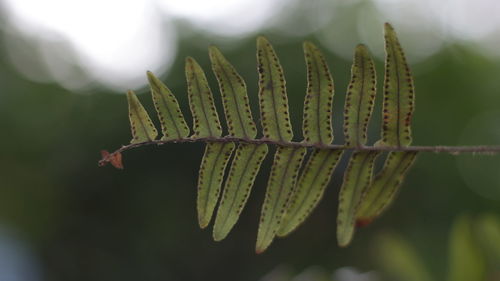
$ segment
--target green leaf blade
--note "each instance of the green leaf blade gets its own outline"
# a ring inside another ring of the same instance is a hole
[[[209,224],[219,197],[225,169],[235,146],[234,143],[207,143],[199,171],[198,185],[197,206],[199,224],[201,228],[205,228]]]
[[[344,247],[350,243],[354,234],[356,219],[356,212],[361,200],[363,190],[367,189],[372,182],[373,168],[376,158],[380,153],[376,151],[354,151],[351,157],[344,176],[343,182],[339,194],[339,199],[337,223],[337,237],[339,246]]]
[[[295,190],[290,201],[290,205],[285,214],[277,235],[281,237],[288,235],[303,223],[319,203],[330,180],[331,176],[343,153],[341,150],[324,150],[316,149],[309,158],[299,179]]]
[[[413,164],[417,156],[417,152],[390,152],[381,171],[377,174],[372,183],[363,193],[361,202],[357,212],[357,219],[359,223],[369,222],[380,215],[394,200],[395,196],[405,177],[407,172]]]
[[[384,145],[393,146],[405,146],[410,145],[412,140],[411,133],[411,122],[414,106],[414,94],[413,79],[403,51],[394,30],[390,24],[385,23],[385,48],[386,52],[384,92],[382,141]]]
[[[449,254],[448,281],[486,280],[486,270],[487,266],[484,254],[480,251],[479,243],[475,240],[474,233],[475,228],[470,217],[466,215],[462,215],[455,220],[450,234],[449,245]]]
[[[265,144],[258,145],[252,144],[240,144],[235,152],[235,154],[224,189],[217,213],[214,226],[213,237],[215,241],[221,241],[226,237],[236,223],[247,201],[251,191],[255,178],[268,151],[268,146]]]
[[[378,261],[384,273],[392,278],[389,280],[410,281],[430,281],[434,280],[426,267],[423,259],[418,254],[415,248],[401,237],[393,233],[388,232],[384,232],[378,235],[377,239],[373,242]]]
[[[160,120],[163,135],[161,139],[165,141],[168,140],[185,138],[189,135],[190,131],[188,126],[181,111],[177,100],[169,88],[156,77],[152,72],[148,71],[147,74],[152,94],[154,104]]]
[[[209,54],[212,65],[212,68],[217,78],[221,94],[229,132],[231,136],[249,139],[255,138],[257,132],[250,108],[246,85],[243,79],[223,55],[218,48],[212,45],[209,49]]]
[[[203,70],[197,62],[192,57],[187,57],[186,60],[185,70],[188,87],[188,96],[191,110],[193,117],[193,125],[194,133],[193,137],[198,138],[211,138],[220,137],[222,133],[222,129],[215,106],[213,96],[208,83],[207,79]]]
[[[275,156],[269,179],[264,202],[262,208],[257,240],[256,247],[256,253],[262,253],[270,245],[279,229],[283,215],[288,206],[290,197],[294,190],[298,173],[306,151],[304,147],[278,147]]]
[[[376,75],[373,61],[367,48],[363,45],[358,45],[355,50],[351,72],[351,80],[348,87],[345,105],[345,109],[344,128],[346,145],[359,147],[364,145],[367,140],[367,130],[369,121],[371,117],[376,93]]]
[[[127,91],[127,97],[129,108],[129,117],[131,128],[132,137],[131,143],[139,143],[149,141],[153,141],[157,137],[158,133],[154,125],[147,112],[133,91]]]
[[[288,100],[286,90],[285,80],[282,67],[274,50],[268,40],[261,36],[257,40],[257,55],[259,78],[259,100],[262,126],[264,131],[264,138],[266,139],[284,142],[289,141],[293,138],[293,134],[290,121],[288,109]]]
[[[332,103],[334,94],[333,79],[330,73],[328,66],[324,57],[320,50],[312,42],[304,42],[303,46],[307,69],[307,92],[304,104],[303,125],[304,142],[319,144],[329,144],[333,141],[332,118]]]

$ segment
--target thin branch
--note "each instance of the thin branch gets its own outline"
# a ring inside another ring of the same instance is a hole
[[[320,149],[343,150],[370,151],[405,151],[422,152],[445,153],[455,155],[466,153],[490,155],[495,155],[500,153],[500,146],[421,146],[408,146],[404,147],[388,146],[355,146],[314,144],[302,142],[286,142],[264,139],[249,139],[233,137],[223,137],[219,138],[188,138],[169,140],[165,141],[157,140],[131,144],[123,146],[115,151],[104,156],[102,158],[99,162],[99,166],[107,165],[115,155],[135,148],[152,145],[161,145],[171,143],[178,143],[215,142],[222,143],[229,142],[255,144],[268,144],[287,147],[302,147]]]

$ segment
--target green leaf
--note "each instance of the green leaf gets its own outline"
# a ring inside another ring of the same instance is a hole
[[[149,81],[155,108],[156,108],[161,125],[163,136],[161,140],[181,139],[187,137],[190,132],[189,128],[180,109],[177,99],[175,97],[165,84],[160,81],[152,72],[148,71],[147,76]]]
[[[333,80],[323,54],[320,51],[315,45],[309,42],[304,42],[303,46],[307,68],[307,92],[304,104],[303,125],[303,132],[306,143],[329,144],[333,141],[332,120],[332,104],[334,93],[333,84]]]
[[[372,178],[374,162],[376,158],[380,153],[376,151],[355,151],[352,155],[344,175],[343,183],[340,190],[339,197],[337,224],[337,234],[338,244],[343,247],[347,246],[351,241],[355,230],[356,212],[361,200],[362,191],[368,188],[372,182]]]
[[[280,64],[277,56],[272,46],[263,36],[257,38],[257,54],[259,78],[259,99],[261,115],[261,120],[265,139],[274,140],[284,142],[289,141],[293,138],[293,134],[290,122],[288,108],[288,101],[286,93],[285,79],[282,68]]]
[[[268,151],[268,146],[265,144],[258,145],[252,144],[240,144],[237,149],[230,169],[228,175],[223,192],[221,201],[219,205],[213,231],[213,236],[215,241],[220,241],[226,237],[236,223],[246,203],[251,191],[255,178]]]
[[[385,46],[386,54],[384,91],[382,144],[390,146],[406,146],[410,144],[412,140],[411,135],[411,119],[414,107],[414,93],[413,80],[406,59],[395,32],[391,25],[387,23],[385,25]]]
[[[430,274],[426,268],[422,260],[411,245],[401,237],[395,234],[389,233],[384,233],[376,238],[373,244],[375,245],[376,249],[377,259],[383,269],[383,271],[395,280],[404,281],[429,281],[433,280]]]
[[[233,136],[248,139],[255,138],[257,132],[255,123],[254,123],[251,112],[245,83],[243,79],[215,46],[211,46],[209,49],[209,53],[213,71],[217,78],[219,85],[230,136]]]
[[[362,198],[357,213],[357,223],[364,224],[371,221],[378,216],[392,203],[403,180],[407,172],[414,162],[417,152],[390,152],[388,155],[383,168],[381,172],[377,174],[373,182],[363,193]]]
[[[185,70],[188,87],[188,94],[190,106],[193,117],[194,137],[200,138],[211,137],[220,137],[222,133],[222,130],[214,103],[213,96],[204,72],[197,62],[192,57],[187,57]]]
[[[376,75],[373,61],[367,49],[364,45],[358,45],[355,50],[352,68],[351,69],[351,80],[347,92],[345,107],[344,127],[346,146],[354,146],[359,147],[364,145],[367,140],[367,129],[369,121],[371,117],[376,91]]]
[[[127,91],[127,98],[129,106],[129,116],[131,127],[132,137],[131,143],[139,143],[153,140],[157,137],[158,133],[151,120],[148,114],[142,105],[133,91]]]
[[[229,159],[235,146],[234,143],[207,143],[200,168],[198,182],[198,192],[197,205],[199,224],[201,228],[205,228],[210,222],[213,212],[218,200],[225,169]]]
[[[500,269],[500,221],[496,215],[490,214],[485,214],[480,217],[476,223],[478,239],[482,246],[484,250],[491,258],[494,267]]]
[[[298,173],[306,151],[304,147],[278,147],[275,155],[273,164],[269,178],[264,202],[262,208],[256,247],[256,252],[261,253],[270,245],[279,229],[283,215],[288,206],[290,197],[293,193]]]
[[[288,208],[285,214],[277,235],[281,237],[286,236],[304,222],[318,204],[322,197],[325,189],[330,181],[331,176],[341,157],[344,151],[338,150],[325,150],[315,149],[309,158],[299,179],[295,190],[293,194]]]
[[[478,246],[476,241],[474,241],[474,237],[471,219],[467,216],[460,216],[455,220],[450,234],[449,263],[448,281],[460,281],[481,280],[485,280],[486,266],[485,259]]]

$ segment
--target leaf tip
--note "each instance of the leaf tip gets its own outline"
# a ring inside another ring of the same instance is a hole
[[[146,73],[148,81],[149,81],[151,87],[158,89],[158,84],[159,80],[151,71],[147,71]]]
[[[257,37],[257,45],[260,49],[260,47],[264,47],[265,45],[269,44],[269,42],[267,38],[261,35]]]
[[[307,40],[303,42],[303,48],[306,50],[314,49],[316,48],[315,44],[310,41]]]
[[[187,65],[191,65],[195,63],[195,59],[193,57],[189,56],[188,55],[185,59],[186,66]]]
[[[356,221],[356,227],[364,227],[372,223],[370,222],[373,222],[374,218],[358,218]]]
[[[394,30],[393,26],[388,22],[385,22],[384,24],[384,28],[387,30]]]
[[[261,254],[265,251],[267,247],[261,247],[257,246],[255,252],[257,254]]]
[[[204,217],[200,215],[198,220],[199,226],[202,229],[206,229],[204,228],[208,227],[210,221],[204,218]]]
[[[367,46],[364,44],[358,44],[355,49],[357,51],[367,51]]]
[[[210,55],[215,54],[220,52],[220,51],[216,45],[212,44],[208,46],[209,53]]]
[[[213,239],[215,242],[219,242],[223,240],[227,235],[227,234],[222,233],[218,231],[215,231],[214,229],[213,235]]]
[[[146,70],[146,73],[147,77],[150,82],[155,79],[156,79],[156,77],[153,73],[153,72],[148,70],[147,72]]]
[[[345,239],[341,239],[339,238],[338,242],[338,246],[342,248],[345,248],[349,246],[352,240],[352,238],[350,237]]]

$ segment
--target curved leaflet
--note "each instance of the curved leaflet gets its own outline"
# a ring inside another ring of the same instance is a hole
[[[282,218],[288,206],[290,197],[293,193],[298,173],[300,167],[306,152],[305,148],[278,147],[274,159],[274,161],[269,178],[264,202],[262,207],[256,246],[256,252],[261,253],[270,245],[279,229]]]
[[[364,45],[358,45],[355,50],[351,72],[351,80],[347,90],[347,94],[345,103],[344,130],[345,140],[347,146],[354,146],[358,147],[366,144],[367,138],[367,130],[373,107],[376,91],[376,74],[373,61],[367,49]]]
[[[301,225],[319,203],[330,180],[331,176],[343,153],[341,150],[322,150],[316,149],[309,158],[301,175],[298,181],[296,189],[291,199],[290,204],[285,214],[277,235],[282,237],[287,235]]]
[[[280,141],[290,141],[293,136],[289,117],[288,106],[288,101],[283,71],[276,54],[272,46],[263,36],[257,38],[257,55],[259,78],[259,101],[261,113],[261,120],[265,140],[266,139]]]
[[[222,130],[214,102],[211,90],[210,89],[204,72],[197,62],[193,58],[189,57],[186,60],[186,64],[185,68],[188,87],[188,94],[190,107],[193,117],[194,137],[200,138],[207,137],[218,137],[222,135]]]
[[[157,137],[158,133],[151,120],[148,114],[142,105],[133,91],[127,91],[127,97],[129,108],[129,117],[131,128],[132,137],[131,143],[139,143],[153,140]]]
[[[190,132],[189,128],[181,111],[177,100],[168,87],[159,80],[152,72],[148,71],[147,74],[155,107],[156,108],[161,125],[163,135],[161,140],[182,139],[188,136]]]
[[[215,46],[211,46],[209,49],[209,53],[213,71],[217,78],[219,85],[229,132],[231,136],[239,137],[249,139],[255,138],[257,132],[255,123],[254,123],[251,112],[245,83],[243,79]]]
[[[305,42],[303,46],[307,69],[307,91],[304,103],[303,126],[304,141],[310,143],[325,144],[329,144],[333,141],[332,120],[332,103],[334,94],[333,85],[333,79],[323,55],[315,45],[309,42]]]
[[[230,168],[216,216],[213,233],[213,237],[215,241],[220,241],[226,237],[236,223],[248,199],[256,176],[265,157],[268,151],[268,146],[265,144],[258,145],[250,144],[240,144],[236,150],[235,155]]]
[[[368,223],[381,214],[389,205],[393,200],[399,187],[402,183],[407,172],[415,160],[417,153],[415,152],[390,152],[385,162],[384,167],[380,173],[375,178],[372,184],[363,194],[362,200],[356,215],[358,223],[363,224]]]
[[[412,142],[410,125],[414,107],[414,89],[412,76],[403,51],[393,28],[390,24],[386,23],[384,27],[385,29],[385,49],[386,53],[385,70],[384,90],[383,113],[382,136],[382,144],[390,146],[407,146]]]
[[[355,229],[356,215],[356,211],[361,199],[362,191],[368,187],[371,184],[373,171],[374,161],[379,154],[379,152],[373,151],[355,151],[352,155],[349,163],[344,175],[344,180],[339,193],[339,202],[337,222],[337,237],[339,246],[346,247],[351,241]]]
[[[232,143],[207,143],[202,161],[200,167],[198,182],[198,192],[197,205],[199,224],[201,228],[205,228],[209,223],[218,200],[221,186],[225,169],[235,145]]]

